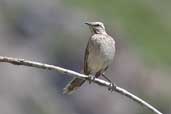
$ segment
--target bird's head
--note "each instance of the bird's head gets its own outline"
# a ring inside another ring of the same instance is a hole
[[[84,23],[87,24],[92,32],[98,34],[98,33],[105,34],[106,34],[105,28],[103,23],[101,22],[88,22]]]

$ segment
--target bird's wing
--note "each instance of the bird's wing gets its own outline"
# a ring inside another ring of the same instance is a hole
[[[89,54],[89,40],[85,51],[84,60],[84,74],[88,75],[89,74],[87,61]]]

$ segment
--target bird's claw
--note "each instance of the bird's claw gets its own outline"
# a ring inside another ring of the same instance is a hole
[[[89,84],[93,83],[91,82],[95,80],[95,76],[89,76],[88,78]]]
[[[108,88],[109,91],[113,92],[116,88],[116,84],[111,82],[109,87]]]

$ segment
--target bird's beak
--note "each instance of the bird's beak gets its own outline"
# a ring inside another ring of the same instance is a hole
[[[85,22],[84,24],[88,25],[92,25],[92,22]]]

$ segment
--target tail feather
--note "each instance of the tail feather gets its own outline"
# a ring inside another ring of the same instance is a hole
[[[63,90],[63,93],[66,94],[72,94],[72,92],[79,88],[85,81],[84,79],[77,78],[73,78],[75,79],[71,80],[71,82],[69,82]]]

